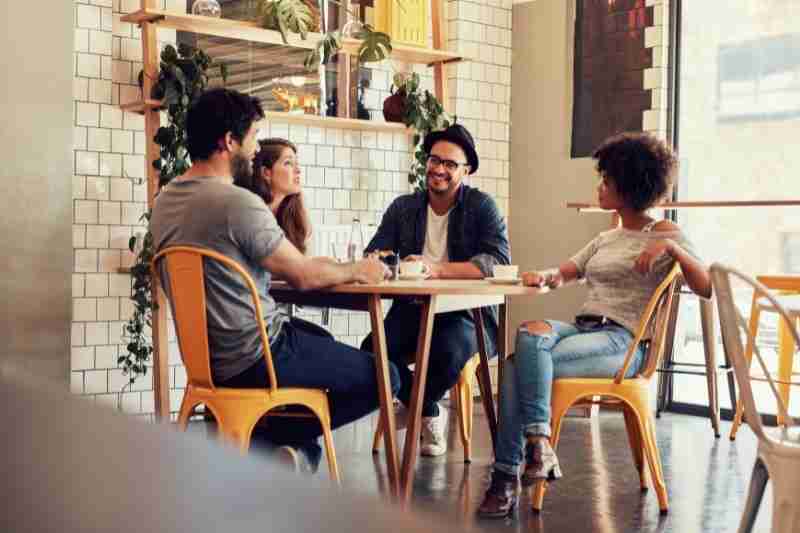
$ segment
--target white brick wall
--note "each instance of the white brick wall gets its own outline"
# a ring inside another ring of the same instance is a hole
[[[652,133],[661,138],[667,138],[668,76],[669,24],[669,0],[647,0],[647,6],[653,6],[654,12],[654,25],[645,29],[645,48],[652,48],[653,54],[653,67],[644,71],[644,89],[651,89],[652,100],[651,109],[643,112],[643,130]]]
[[[122,330],[131,313],[129,276],[116,273],[118,267],[130,265],[132,258],[126,247],[130,235],[141,230],[138,220],[146,206],[146,186],[129,180],[145,176],[143,116],[122,112],[117,105],[140,98],[135,79],[141,67],[140,29],[119,20],[121,15],[139,8],[139,0],[75,0],[75,122],[74,139],[75,159],[73,233],[75,256],[73,279],[72,367],[71,390],[115,407],[126,381],[115,361],[126,350]],[[477,60],[452,64],[445,69],[449,82],[449,109],[475,136],[481,158],[480,171],[468,181],[495,196],[503,214],[508,212],[511,26],[511,0],[449,1],[449,47]],[[313,224],[347,224],[356,216],[368,224],[377,222],[391,200],[408,191],[409,139],[402,134],[289,125],[273,122],[263,134],[288,138],[298,144],[307,204]],[[357,347],[370,328],[367,314],[333,310],[329,327],[340,340]],[[383,100],[389,95],[393,69],[403,66],[388,60],[372,69],[371,84],[364,97],[374,119],[380,119]],[[152,377],[150,373],[122,395],[121,404],[126,413],[153,413]],[[172,328],[169,332],[170,408],[177,411],[186,381]],[[432,70],[422,66],[414,66],[428,89],[432,90]],[[161,0],[170,10],[182,6],[182,0]],[[305,311],[304,317],[320,322],[320,312]],[[159,39],[174,39],[174,32],[159,32]]]

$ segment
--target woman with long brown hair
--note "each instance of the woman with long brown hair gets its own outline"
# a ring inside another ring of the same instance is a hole
[[[241,174],[234,177],[234,184],[247,189],[263,199],[275,216],[287,239],[304,255],[307,251],[307,244],[311,234],[311,227],[308,214],[303,203],[297,148],[292,142],[282,138],[270,138],[259,141],[260,148],[253,160],[253,171],[248,175]],[[329,337],[332,335],[321,326],[291,315],[291,321],[294,326],[312,334]]]
[[[270,138],[259,141],[260,149],[254,158],[252,175],[236,175],[233,183],[251,191],[263,199],[273,213],[288,239],[300,252],[305,254],[307,250],[307,242],[311,234],[311,228],[308,214],[304,206],[300,181],[300,170],[297,154],[297,147],[288,140],[280,138]]]

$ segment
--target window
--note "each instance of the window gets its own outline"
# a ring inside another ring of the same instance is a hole
[[[717,104],[718,119],[722,121],[731,120],[775,120],[784,118],[788,119],[800,115],[800,32],[766,37],[740,43],[720,45],[718,58],[719,74]]]
[[[800,129],[800,2],[793,0],[727,0],[723,2],[682,1],[678,7],[680,36],[677,71],[676,140],[681,163],[677,191],[679,201],[743,200],[780,200],[800,198],[800,151],[797,146]],[[752,275],[775,273],[800,273],[800,208],[691,208],[677,211],[678,220],[707,264],[716,261],[730,264]],[[703,363],[702,339],[695,297],[682,298],[675,344],[675,360],[693,363]],[[680,403],[707,405],[705,377],[680,375],[674,378],[673,401]],[[758,340],[763,354],[776,365],[777,321],[774,315],[763,316]],[[751,293],[743,290],[736,299],[746,318],[749,313]],[[720,401],[722,408],[731,407],[724,379],[720,380]],[[723,352],[717,327],[717,355],[721,363]],[[797,402],[790,412],[798,413]],[[759,394],[769,394],[764,387]]]

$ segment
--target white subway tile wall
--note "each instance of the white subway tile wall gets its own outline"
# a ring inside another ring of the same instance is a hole
[[[116,361],[126,350],[124,327],[132,312],[129,275],[116,273],[119,266],[129,266],[133,258],[127,248],[129,237],[142,229],[140,218],[146,207],[146,186],[141,179],[146,175],[144,117],[119,110],[119,104],[141,98],[136,80],[142,64],[140,29],[119,19],[123,14],[139,9],[139,0],[75,0],[74,98],[75,107],[73,199],[73,241],[74,249],[71,391],[133,414],[150,415],[154,408],[151,370],[131,388]],[[449,39],[447,46],[475,60],[446,65],[450,110],[475,136],[481,163],[479,172],[467,181],[493,195],[504,215],[508,213],[511,27],[511,0],[457,1],[448,1]],[[344,225],[344,232],[356,216],[366,225],[376,225],[391,200],[409,191],[407,169],[411,161],[410,140],[405,134],[346,130],[275,123],[270,123],[263,135],[287,137],[298,145],[307,204],[313,224],[319,228]],[[382,120],[382,101],[389,96],[393,72],[406,66],[387,60],[371,70],[371,79],[364,98],[373,120]],[[332,310],[327,326],[341,341],[357,347],[370,328],[367,314]],[[170,410],[177,411],[186,381],[173,326],[169,324]],[[422,76],[424,87],[433,90],[432,69],[416,64],[411,68]],[[183,0],[161,0],[161,8],[179,11],[186,7]],[[321,324],[321,310],[300,309],[300,315]],[[161,42],[174,42],[175,31],[159,31]]]

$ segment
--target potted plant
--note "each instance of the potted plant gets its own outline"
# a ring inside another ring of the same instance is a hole
[[[414,156],[408,176],[409,181],[416,189],[420,190],[425,188],[427,154],[423,150],[422,141],[430,132],[444,129],[456,122],[456,117],[450,117],[444,110],[443,106],[432,92],[421,88],[419,75],[415,73],[410,74],[398,73],[393,78],[393,86],[392,93],[384,102],[383,108],[384,116],[387,121],[402,122],[408,127],[415,130],[412,143],[415,149]]]
[[[352,18],[339,29],[330,31],[323,27],[324,35],[309,52],[304,61],[304,66],[310,70],[316,69],[319,65],[327,63],[341,50],[343,37],[353,37],[362,41],[358,53],[359,60],[363,63],[381,61],[390,55],[392,50],[391,40],[388,34],[374,30],[370,25],[359,22],[357,13],[348,7],[347,12]],[[258,0],[256,11],[263,27],[280,31],[284,43],[288,43],[288,33],[295,33],[305,40],[310,31],[314,31],[320,26],[324,26],[324,19],[320,20],[319,7],[315,5],[316,0]],[[341,5],[337,0],[330,0],[334,4]]]

